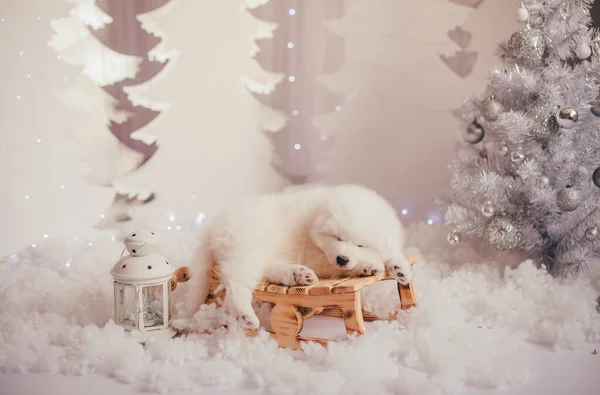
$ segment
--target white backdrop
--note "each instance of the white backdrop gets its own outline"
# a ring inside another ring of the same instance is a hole
[[[453,144],[461,138],[459,126],[450,113],[470,91],[482,91],[487,72],[496,60],[493,55],[497,41],[507,38],[518,27],[514,17],[516,4],[503,0],[486,0],[476,9],[445,0],[410,1],[374,0],[347,0],[342,18],[324,24],[333,32],[344,37],[344,64],[336,74],[319,77],[329,89],[346,97],[340,110],[314,120],[320,132],[337,138],[320,167],[329,182],[359,182],[381,191],[399,209],[408,208],[407,220],[435,219],[433,200],[448,180],[446,165],[453,154]],[[148,27],[164,36],[158,52],[167,51],[172,58],[169,69],[147,84],[131,91],[133,96],[161,103],[166,110],[139,135],[158,136],[160,149],[142,168],[117,181],[117,185],[128,190],[153,190],[158,198],[133,214],[136,219],[163,216],[166,227],[194,219],[200,213],[211,214],[249,194],[279,190],[286,182],[271,166],[273,154],[271,143],[260,127],[273,122],[273,112],[256,100],[246,87],[249,80],[267,90],[282,77],[265,72],[252,57],[257,48],[253,40],[266,35],[274,27],[249,15],[240,0],[215,1],[173,0],[161,9],[142,18]],[[36,119],[45,126],[44,117],[55,115],[69,128],[97,134],[105,125],[100,117],[75,118],[73,110],[55,103],[52,95],[38,96],[43,102],[36,106],[3,105],[1,112],[4,123],[15,130],[2,129],[3,144],[10,140],[11,154],[3,153],[2,180],[7,192],[3,195],[1,255],[9,254],[49,234],[69,237],[90,223],[108,206],[114,191],[73,180],[75,195],[59,204],[49,200],[34,211],[25,206],[23,195],[46,196],[55,185],[45,181],[53,174],[67,174],[87,163],[76,163],[76,154],[58,139],[54,155],[40,154],[30,142],[38,133],[26,120]],[[473,35],[468,50],[479,53],[472,72],[462,79],[446,66],[439,55],[452,56],[459,48],[446,34],[460,24]],[[14,24],[14,32],[0,35],[1,48],[14,51],[14,38],[20,36],[33,40],[50,40],[52,32],[46,24],[45,35],[27,35]],[[52,18],[60,18],[58,4],[64,8],[67,0],[48,2],[48,9],[13,7],[16,19],[45,12]],[[7,103],[17,83],[12,73],[0,76]],[[298,2],[298,13],[318,3]],[[68,142],[71,135],[44,130]],[[37,168],[35,173],[24,172],[28,166]],[[299,25],[297,35],[308,29]],[[25,66],[18,64],[14,69],[17,73]],[[114,165],[107,157],[106,166]]]
[[[483,91],[488,72],[496,61],[494,54],[498,42],[508,38],[518,26],[515,20],[515,2],[503,0],[486,0],[476,9],[458,6],[448,1],[431,0],[412,2],[407,13],[407,2],[382,0],[375,6],[359,1],[351,2],[347,17],[334,25],[346,38],[347,63],[345,72],[331,78],[333,85],[341,89],[345,86],[356,91],[355,96],[345,105],[341,116],[323,120],[322,127],[330,129],[336,137],[336,143],[323,167],[331,182],[358,182],[374,188],[390,199],[398,211],[407,210],[406,221],[440,220],[442,216],[434,204],[434,199],[448,183],[447,165],[454,154],[455,143],[462,143],[462,127],[448,110],[459,107],[466,95]],[[453,56],[460,48],[448,38],[447,32],[454,29],[458,24],[473,35],[467,50],[477,52],[477,59],[471,73],[465,79],[458,76],[441,61],[439,55]]]

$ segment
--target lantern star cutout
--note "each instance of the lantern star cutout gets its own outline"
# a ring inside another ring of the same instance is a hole
[[[122,268],[125,269],[127,265],[125,263],[124,265],[123,263]]]
[[[150,266],[149,264],[147,267],[148,270],[151,270],[152,268],[151,264]]]

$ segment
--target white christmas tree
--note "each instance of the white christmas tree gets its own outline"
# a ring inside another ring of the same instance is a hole
[[[600,103],[598,99],[600,64],[598,58],[600,37],[589,29],[591,1],[523,0],[517,14],[524,25],[497,49],[502,63],[493,68],[484,95],[470,98],[463,107],[465,145],[452,165],[452,183],[446,201],[446,222],[454,228],[449,235],[449,243],[456,243],[467,237],[481,238],[500,250],[520,251],[547,267],[552,274],[565,275],[582,271],[597,261],[600,220],[599,191],[600,186],[599,147]]]
[[[115,1],[76,0],[69,16],[53,22],[53,26],[57,32],[51,43],[66,63],[83,66],[83,75],[76,87],[62,96],[64,101],[88,113],[87,120],[74,135],[81,160],[81,175],[84,180],[93,184],[112,188],[114,195],[113,203],[104,210],[102,218],[97,224],[104,226],[114,226],[114,221],[128,221],[128,209],[131,204],[142,203],[152,198],[151,193],[132,193],[119,190],[115,184],[116,180],[143,165],[156,150],[154,143],[134,139],[132,135],[140,126],[151,121],[155,115],[151,109],[133,105],[127,96],[126,87],[151,77],[152,72],[148,73],[148,69],[156,69],[147,56],[149,40],[143,40],[145,32],[140,30],[136,15],[147,11],[148,6],[157,7],[161,5],[137,0],[126,3]]]
[[[0,95],[4,118],[4,129],[0,151],[4,189],[0,211],[2,218],[2,256],[17,251],[28,244],[35,244],[44,238],[65,237],[76,237],[89,230],[89,225],[98,220],[105,206],[111,199],[110,191],[83,182],[78,178],[79,168],[77,146],[71,138],[83,124],[86,114],[60,101],[76,84],[81,68],[66,65],[49,45],[53,32],[50,24],[52,19],[67,15],[70,5],[63,1],[48,1],[22,0],[2,9],[0,49],[7,66],[2,74],[2,91]]]
[[[152,190],[157,198],[150,204],[138,207],[133,213],[136,220],[154,224],[158,221],[167,229],[184,229],[198,221],[246,195],[278,189],[283,183],[270,166],[270,148],[268,140],[259,130],[260,105],[244,88],[244,84],[250,79],[267,77],[250,57],[255,49],[252,41],[255,35],[265,32],[264,24],[254,20],[248,13],[242,2],[214,2],[180,1],[169,3],[156,11],[140,16],[143,29],[160,32],[162,42],[149,53],[157,59],[168,59],[169,63],[156,78],[127,90],[133,102],[160,107],[161,115],[137,132],[134,137],[142,139],[154,138],[159,149],[143,166],[116,181],[125,191]],[[194,37],[218,37],[218,40],[203,40],[201,46]],[[226,26],[221,20],[230,21]]]

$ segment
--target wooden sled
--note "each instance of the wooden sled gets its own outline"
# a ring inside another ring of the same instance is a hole
[[[386,274],[381,275],[355,278],[342,278],[324,279],[313,285],[288,287],[263,281],[256,288],[253,294],[254,299],[275,304],[269,317],[273,331],[271,335],[278,343],[280,347],[298,349],[301,341],[313,341],[326,345],[329,340],[320,338],[299,336],[305,320],[315,315],[333,316],[343,318],[347,334],[355,333],[362,334],[366,333],[364,321],[379,320],[379,318],[363,310],[360,290],[379,281],[397,281]],[[221,283],[217,270],[210,268],[208,272],[210,279],[209,292],[206,303],[216,303],[219,299],[224,300],[225,290],[223,286],[217,291]],[[405,286],[398,283],[398,293],[401,303],[401,309],[408,309],[417,305],[417,301],[412,281]],[[417,262],[416,257],[406,257],[412,267]],[[246,332],[250,336],[256,335],[257,331],[251,330]],[[390,320],[395,319],[396,313],[386,319]]]

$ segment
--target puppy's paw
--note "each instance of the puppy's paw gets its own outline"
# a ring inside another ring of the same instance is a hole
[[[303,286],[310,285],[314,284],[318,282],[318,278],[314,271],[307,267],[302,265],[291,265],[291,268],[294,280],[294,284],[292,285]]]
[[[240,325],[243,329],[258,330],[260,325],[260,323],[259,319],[255,313],[253,311],[252,313],[248,312],[245,314],[241,314],[238,320],[238,321]]]
[[[410,265],[407,260],[403,257],[394,259],[388,263],[386,269],[389,275],[403,285],[407,285],[411,281],[412,277],[412,273]]]
[[[315,273],[309,268],[303,265],[295,264],[283,264],[283,265],[273,268],[268,269],[265,274],[264,277],[267,281],[288,286],[302,286],[311,285],[317,283],[318,279]]]
[[[383,263],[378,261],[374,262],[368,262],[358,264],[354,271],[358,276],[374,276],[379,275],[385,272],[385,268]]]

